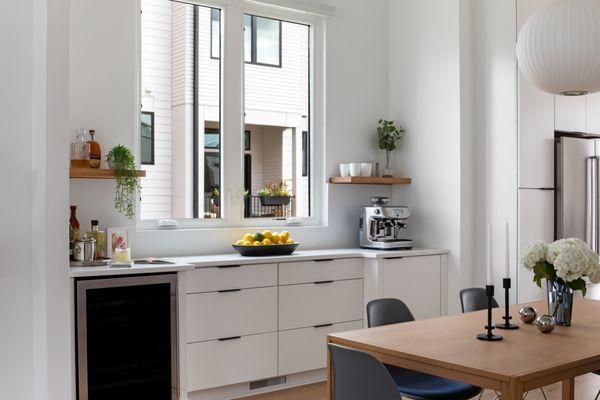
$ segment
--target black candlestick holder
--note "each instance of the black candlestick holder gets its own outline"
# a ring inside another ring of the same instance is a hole
[[[511,324],[510,321],[513,318],[510,315],[509,307],[510,303],[509,296],[509,291],[511,287],[511,278],[503,278],[503,286],[505,293],[505,315],[501,318],[505,319],[503,323],[499,323],[494,326],[499,329],[505,329],[510,330],[519,329],[519,326],[515,324]]]
[[[492,305],[494,293],[494,285],[486,285],[486,294],[488,298],[487,323],[485,327],[488,333],[483,333],[476,335],[477,339],[485,341],[498,341],[503,339],[502,335],[497,335],[493,334],[494,325],[492,323]]]

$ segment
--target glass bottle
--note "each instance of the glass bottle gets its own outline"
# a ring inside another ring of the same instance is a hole
[[[106,245],[106,236],[105,232],[99,229],[99,224],[98,220],[91,220],[91,231],[87,232],[86,235],[88,238],[92,238],[96,239],[96,255],[95,259],[100,259],[105,257]]]
[[[71,211],[69,223],[69,227],[70,239],[69,237],[70,245],[70,252],[72,257],[73,243],[79,239],[79,232],[80,228],[79,223],[76,217],[77,206],[70,206],[70,211]]]
[[[71,145],[71,168],[90,168],[90,145],[86,141],[86,133],[85,129],[78,129],[77,132],[76,137],[74,141]]]
[[[91,129],[89,131],[90,140],[87,141],[90,147],[89,150],[89,162],[91,168],[100,168],[101,164],[101,148],[99,144],[95,139],[95,130]]]

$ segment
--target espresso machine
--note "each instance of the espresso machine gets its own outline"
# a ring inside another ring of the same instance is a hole
[[[385,197],[373,197],[371,200],[372,205],[362,208],[359,225],[359,243],[361,248],[384,250],[393,250],[410,249],[414,246],[412,240],[398,238],[401,229],[406,229],[406,222],[410,215],[408,208],[404,206],[388,206],[389,198]]]

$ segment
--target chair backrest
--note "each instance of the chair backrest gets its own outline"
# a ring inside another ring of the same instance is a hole
[[[333,384],[332,383],[333,400],[398,400],[400,397],[396,386],[393,379],[385,367],[375,358],[367,353],[332,344],[328,344],[329,352],[330,352]]]
[[[411,312],[404,302],[395,298],[384,298],[372,300],[366,305],[368,328],[399,323],[407,322],[415,320]]]
[[[487,309],[488,305],[488,300],[485,288],[468,288],[460,291],[460,298],[462,311],[463,313],[482,310]],[[492,307],[497,309],[498,304],[494,298],[492,298]]]

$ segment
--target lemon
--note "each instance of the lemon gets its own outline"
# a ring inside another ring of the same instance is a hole
[[[254,235],[250,234],[245,234],[243,238],[244,242],[245,241],[253,242],[254,240]]]
[[[260,241],[256,241],[252,244],[255,246],[261,246],[262,244],[262,242]]]
[[[272,233],[270,230],[264,230],[262,233],[263,237],[270,240],[273,234]]]
[[[245,240],[243,239],[239,240],[236,242],[236,245],[244,245]]]
[[[282,231],[280,235],[280,240],[283,242],[287,242],[290,237],[290,235],[288,231]]]
[[[250,241],[246,240],[244,241],[243,241],[242,245],[245,246],[251,246],[253,243]]]
[[[263,246],[264,245],[271,245],[272,243],[270,239],[266,238],[262,241]]]
[[[281,239],[280,235],[276,232],[274,234],[273,232],[271,239],[273,242],[274,243],[278,243],[282,240]]]
[[[288,244],[292,244],[295,243],[294,240],[290,239],[289,239],[284,243]]]

